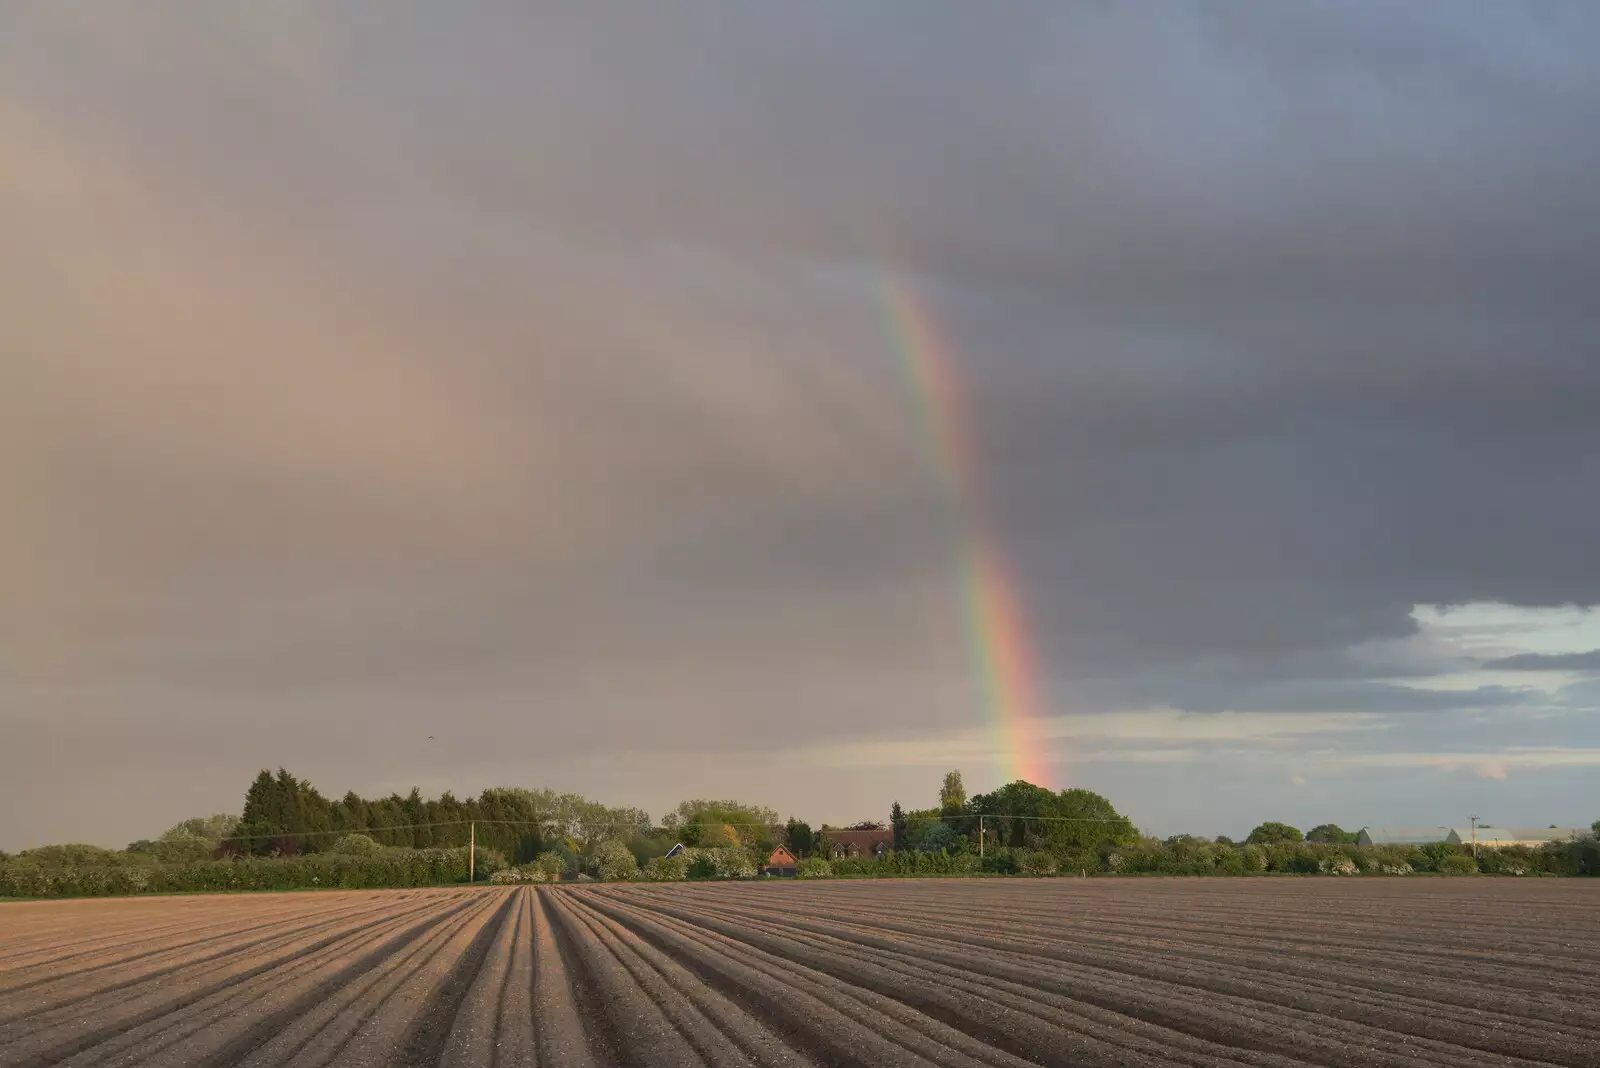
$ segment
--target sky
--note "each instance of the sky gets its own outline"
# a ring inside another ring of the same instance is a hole
[[[685,797],[735,797],[834,824],[931,804],[948,767],[985,791],[1024,771],[1050,786],[1094,788],[1154,833],[1244,834],[1256,823],[1585,825],[1600,816],[1600,348],[1600,7],[1577,2],[855,4],[244,3],[23,2],[0,11],[0,849],[71,839],[118,846],[196,814],[236,809],[257,768],[285,766],[329,793],[545,786],[663,813]]]

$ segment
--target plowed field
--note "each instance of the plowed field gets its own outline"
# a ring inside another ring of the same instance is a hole
[[[565,1065],[1222,1065],[1600,1065],[1600,883],[1481,879],[1325,879],[934,881],[488,888],[0,904],[0,1065]]]

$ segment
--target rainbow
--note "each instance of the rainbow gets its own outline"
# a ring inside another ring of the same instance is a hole
[[[1039,728],[1042,711],[1024,601],[1002,545],[985,519],[977,476],[978,456],[958,370],[929,305],[907,284],[884,271],[878,274],[878,293],[891,339],[909,383],[924,446],[944,491],[960,521],[960,597],[976,671],[982,687],[987,725],[1006,782],[1021,778],[1039,785],[1049,785]]]

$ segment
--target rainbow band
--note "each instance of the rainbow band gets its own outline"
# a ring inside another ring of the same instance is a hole
[[[889,333],[911,386],[919,426],[930,461],[961,524],[961,599],[976,669],[982,685],[986,718],[1004,780],[1021,779],[1048,786],[1044,753],[1038,736],[1041,707],[1023,599],[1001,544],[985,522],[977,480],[978,456],[957,368],[939,332],[932,310],[908,285],[880,271],[878,289]]]

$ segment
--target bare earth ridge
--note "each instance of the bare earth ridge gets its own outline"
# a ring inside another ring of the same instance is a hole
[[[976,880],[520,887],[0,903],[0,1066],[31,1065],[649,1066],[706,1065],[994,1066],[1043,1065],[1600,1065],[1600,883],[1488,879]]]

